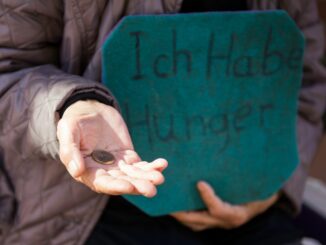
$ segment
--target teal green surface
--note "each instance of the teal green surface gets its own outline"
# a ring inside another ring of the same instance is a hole
[[[106,86],[113,92],[120,104],[123,116],[127,123],[136,150],[143,159],[150,161],[158,157],[166,158],[170,164],[165,173],[166,181],[158,190],[157,196],[151,199],[137,196],[124,196],[130,201],[151,215],[161,215],[180,210],[189,210],[200,209],[204,207],[196,188],[197,181],[205,180],[211,184],[222,199],[237,204],[266,198],[279,189],[298,164],[298,155],[296,143],[296,123],[297,101],[302,73],[303,37],[291,19],[282,10],[268,12],[249,12],[143,16],[132,16],[124,18],[110,35],[103,48],[103,79]]]

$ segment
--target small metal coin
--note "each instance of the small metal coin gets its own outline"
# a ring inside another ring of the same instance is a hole
[[[104,150],[94,150],[91,154],[92,159],[98,163],[108,165],[113,164],[115,160],[114,156],[109,152]]]

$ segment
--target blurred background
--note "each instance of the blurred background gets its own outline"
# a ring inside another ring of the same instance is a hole
[[[316,178],[326,184],[326,131],[322,140],[319,148],[312,164],[311,172],[311,176]],[[325,34],[326,36],[326,0],[318,0],[319,6],[320,17],[322,18],[324,24]],[[324,124],[326,127],[326,114],[324,117]],[[326,45],[326,37],[325,39],[325,47]],[[326,232],[326,226],[325,228],[325,234]],[[326,55],[325,53],[325,57],[326,59]],[[326,66],[326,61],[325,64]],[[326,209],[326,204],[325,207]]]
[[[312,238],[316,240],[312,240],[308,239],[305,244],[326,244],[326,115],[324,115],[324,136],[321,141],[311,167],[309,180],[308,179],[304,193],[304,203],[303,207],[302,212],[297,219],[297,225],[301,227],[304,231],[306,236]],[[324,24],[325,36],[326,37],[326,0],[318,0],[319,9],[319,13],[322,20]],[[324,63],[326,67],[326,51],[325,53]],[[326,38],[325,39],[325,48],[326,46]]]

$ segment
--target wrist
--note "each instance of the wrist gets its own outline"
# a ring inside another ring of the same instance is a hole
[[[100,110],[100,106],[102,103],[95,100],[80,100],[73,103],[66,108],[62,115],[62,118],[65,118],[73,116],[78,116],[91,114],[95,114],[99,112]]]
[[[98,93],[92,92],[81,92],[83,93],[78,93],[74,94],[68,98],[58,111],[60,118],[62,117],[66,110],[74,104],[75,104],[80,101],[87,101],[89,102],[94,101],[91,103],[96,102],[100,102],[103,104],[108,105],[112,105],[112,102],[107,98],[104,96]]]

